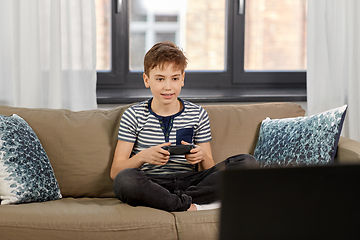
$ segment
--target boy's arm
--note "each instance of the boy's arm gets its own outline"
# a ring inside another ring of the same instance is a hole
[[[142,151],[130,158],[131,153],[134,145],[134,143],[121,140],[118,140],[114,155],[114,157],[110,172],[110,177],[114,180],[118,173],[123,170],[129,168],[137,168],[141,167],[145,163],[149,163],[155,165],[165,165],[169,159],[169,152],[161,148],[163,146],[167,146],[171,143],[165,143],[157,146],[151,147]]]
[[[214,166],[215,165],[214,162],[213,158],[212,153],[210,142],[205,142],[207,143],[199,143],[198,146],[199,146],[204,150],[205,154],[204,160],[199,163],[199,170],[203,170],[208,169]]]

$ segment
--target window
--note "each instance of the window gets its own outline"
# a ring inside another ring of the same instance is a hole
[[[97,72],[111,72],[111,0],[95,0],[96,18],[96,24],[97,32],[96,36],[97,48]]]
[[[146,52],[157,42],[168,40],[173,41],[185,51],[190,61],[187,70],[200,71],[206,71],[211,70],[220,71],[224,71],[225,55],[225,0],[207,1],[166,0],[154,0],[150,1],[142,0],[134,0],[130,2],[130,25],[129,41],[130,43],[130,71],[143,71],[143,58]],[[199,13],[203,14],[200,18]]]
[[[103,24],[98,29],[98,60],[98,103],[121,103],[139,101],[148,97],[150,93],[144,89],[142,77],[143,67],[143,57],[147,50],[157,42],[167,40],[173,41],[184,50],[189,60],[182,97],[200,102],[207,101],[251,101],[288,100],[301,101],[306,99],[306,30],[307,0],[204,0],[200,1],[184,0],[97,0],[97,22]],[[98,14],[100,8],[104,12]]]
[[[154,43],[167,40],[180,44],[180,35],[182,12],[184,8],[179,0],[180,4],[172,1],[150,1],[134,0],[130,2],[130,28],[129,32],[130,52],[129,56],[130,58],[130,71],[142,71],[143,67],[143,59],[147,50],[151,48]],[[159,5],[163,7],[155,7]]]
[[[245,36],[244,69],[249,71],[253,70],[258,71],[306,71],[306,14],[306,1],[302,0],[252,0],[247,2],[245,17]]]

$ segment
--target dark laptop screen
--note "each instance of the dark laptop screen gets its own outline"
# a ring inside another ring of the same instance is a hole
[[[220,239],[224,240],[233,239],[360,239],[360,165],[340,165],[334,166],[299,167],[287,168],[228,170],[222,172],[221,191],[221,199],[222,203],[221,214]]]

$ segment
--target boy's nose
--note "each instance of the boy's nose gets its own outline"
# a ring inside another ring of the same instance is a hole
[[[165,89],[171,89],[171,81],[165,81]]]

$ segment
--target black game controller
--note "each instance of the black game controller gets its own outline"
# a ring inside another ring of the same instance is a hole
[[[195,145],[191,144],[190,145],[186,145],[168,146],[163,146],[162,148],[170,152],[170,155],[181,155],[190,154],[190,150],[196,147]]]

